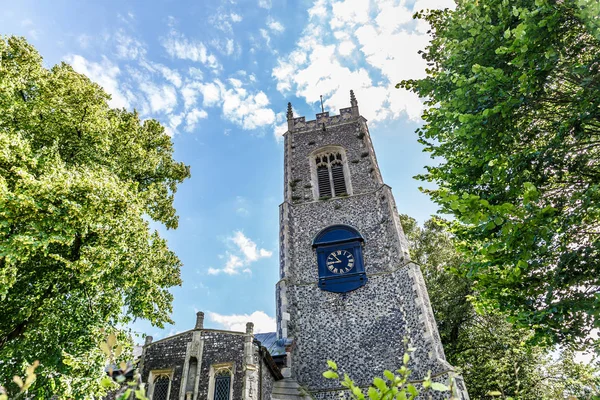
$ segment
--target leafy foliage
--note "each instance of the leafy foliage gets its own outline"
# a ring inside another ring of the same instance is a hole
[[[518,328],[507,322],[505,317],[496,312],[477,314],[469,300],[474,293],[469,280],[451,272],[458,270],[463,262],[463,256],[455,250],[453,237],[446,230],[446,222],[438,218],[433,218],[420,227],[414,219],[406,215],[400,215],[401,222],[410,245],[411,259],[420,265],[425,279],[447,360],[461,371],[471,398],[478,399],[487,399],[495,397],[528,400],[551,400],[572,397],[586,400],[600,389],[600,364],[575,362],[575,354],[569,348],[561,352],[550,348],[527,344],[533,330]]]
[[[372,384],[367,390],[366,395],[362,388],[356,385],[354,381],[345,373],[342,379],[339,373],[337,364],[330,360],[327,362],[329,369],[322,374],[325,378],[339,381],[340,385],[348,390],[351,399],[358,400],[363,400],[367,399],[374,400],[414,400],[419,396],[420,392],[415,383],[408,380],[411,372],[408,366],[410,359],[410,354],[415,350],[409,347],[403,357],[403,365],[394,373],[388,370],[384,371],[384,375],[385,379],[379,377],[375,377]],[[421,392],[429,392],[433,391],[444,392],[449,391],[449,400],[458,399],[454,386],[452,381],[449,387],[439,382],[433,381],[429,373],[423,382],[419,382],[422,387]],[[408,343],[406,338],[404,342],[407,347]]]
[[[0,302],[0,382],[9,382],[31,360],[39,360],[38,377],[28,390],[41,399],[53,394],[80,398],[99,389],[98,379],[103,373],[104,356],[97,346],[101,328],[127,323],[134,318],[145,318],[160,326],[170,320],[172,296],[167,288],[180,284],[180,261],[157,232],[149,229],[149,221],[162,222],[168,229],[178,226],[172,199],[177,185],[189,176],[189,167],[172,159],[172,142],[160,124],[155,120],[140,121],[136,112],[110,108],[107,103],[110,97],[102,88],[64,63],[47,70],[36,50],[19,37],[0,38]],[[9,392],[19,388],[8,386]]]
[[[467,261],[459,270],[474,284],[478,307],[489,310],[496,309],[509,314],[516,326],[535,329],[535,340],[557,343],[585,343],[592,327],[600,327],[600,38],[597,0],[480,0],[458,2],[456,10],[432,11],[415,14],[431,24],[432,40],[423,55],[429,66],[425,79],[403,81],[398,85],[413,91],[426,100],[425,124],[418,132],[421,143],[441,163],[430,167],[419,179],[437,184],[437,189],[425,190],[441,207],[441,211],[454,217],[453,232]]]

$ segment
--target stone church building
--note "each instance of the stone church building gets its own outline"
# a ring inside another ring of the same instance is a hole
[[[451,375],[456,379],[459,399],[469,399],[463,381],[446,361],[420,268],[410,261],[408,243],[403,233],[391,188],[383,181],[365,118],[360,115],[357,100],[351,90],[350,107],[340,109],[340,115],[330,116],[327,111],[316,115],[316,120],[306,121],[304,117],[294,117],[290,103],[287,112],[288,131],[284,134],[284,200],[280,207],[280,279],[276,286],[277,332],[254,334],[252,323],[248,323],[245,332],[205,329],[203,325],[204,313],[198,313],[194,329],[154,342],[148,336],[139,364],[143,381],[148,383],[148,397],[153,400],[230,400],[339,399],[343,392],[338,382],[324,378],[321,373],[327,369],[326,360],[331,359],[360,386],[369,387],[374,376],[382,376],[383,371],[399,369],[407,345],[415,349],[410,360],[411,379],[418,383],[430,372],[434,380],[446,383]],[[449,393],[436,392],[433,398],[449,398]]]

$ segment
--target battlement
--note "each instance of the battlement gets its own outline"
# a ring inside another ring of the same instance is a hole
[[[291,132],[295,132],[319,129],[325,126],[333,125],[347,121],[353,118],[351,107],[340,109],[340,115],[329,116],[329,112],[318,113],[315,120],[306,121],[304,116],[302,117],[297,117],[292,119],[289,124],[292,126],[288,130]]]
[[[315,120],[306,121],[306,117],[294,117],[291,105],[291,103],[288,103],[287,115],[288,127],[288,132],[293,132],[310,131],[318,129],[325,129],[329,126],[343,123],[352,119],[359,117],[358,103],[352,90],[350,91],[351,107],[342,108],[339,115],[330,116],[328,112],[317,113]]]

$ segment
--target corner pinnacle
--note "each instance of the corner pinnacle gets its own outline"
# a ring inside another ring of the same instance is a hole
[[[350,92],[351,106],[354,107],[358,106],[358,102],[357,101],[353,90],[350,90]]]
[[[293,119],[293,114],[291,102],[288,102],[287,111],[287,120],[289,120]]]

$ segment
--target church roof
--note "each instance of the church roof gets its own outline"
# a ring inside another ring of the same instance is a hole
[[[261,342],[261,345],[265,347],[269,352],[272,357],[281,356],[286,354],[286,346],[290,344],[290,340],[285,338],[281,339],[277,339],[277,332],[270,332],[266,333],[260,333],[254,334],[254,337]]]

